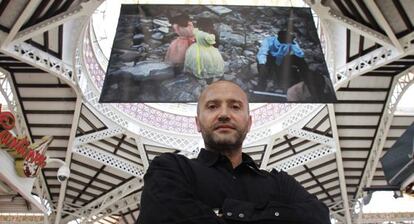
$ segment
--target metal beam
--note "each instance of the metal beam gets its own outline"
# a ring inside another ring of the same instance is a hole
[[[139,177],[143,177],[144,172],[140,166],[111,153],[97,148],[89,145],[81,145],[73,148],[72,152],[103,164],[114,168],[133,176]]]
[[[340,67],[336,69],[334,80],[333,79],[335,90],[337,90],[347,84],[350,80],[372,71],[383,66],[406,56],[414,54],[414,47],[413,43],[411,43],[414,39],[414,33],[412,33],[400,39],[400,42],[403,43],[404,52],[400,52],[394,48],[387,48],[383,47],[373,51],[350,62],[345,65]]]
[[[291,135],[317,143],[330,146],[334,146],[335,143],[333,138],[332,138],[322,135],[312,132],[300,129],[294,128],[289,128],[287,132]]]
[[[390,25],[377,5],[374,0],[365,0],[363,1],[367,4],[366,5],[373,15],[376,20],[377,20],[378,24],[382,26],[382,27],[393,44],[400,52],[403,52],[404,49],[396,36]]]
[[[141,197],[141,195],[142,191],[139,192],[131,195],[116,201],[115,203],[109,206],[98,215],[95,219],[87,219],[86,222],[90,222],[89,221],[96,223],[100,220],[105,218],[106,217],[117,214],[126,209],[129,209],[133,204],[137,204],[138,208],[141,204],[138,202]]]
[[[40,0],[32,0],[28,2],[24,10],[20,14],[18,18],[15,22],[9,33],[1,45],[1,48],[5,46],[13,40],[17,33],[33,13],[41,2]]]
[[[348,17],[341,15],[340,13],[333,9],[332,8],[329,12],[329,17],[326,18],[334,21],[342,25],[352,31],[363,36],[372,41],[380,44],[386,47],[395,47],[388,37],[371,28],[368,27]]]
[[[340,13],[334,9],[323,5],[320,0],[315,0],[311,1],[309,0],[305,0],[317,14],[320,18],[334,21],[342,25],[350,30],[355,32],[371,40],[384,46],[390,47],[394,47],[394,46],[388,37],[371,28],[364,25],[348,17],[344,16]]]
[[[68,166],[69,165],[71,164],[72,154],[72,149],[74,146],[75,138],[78,126],[79,119],[81,111],[82,105],[82,97],[78,94],[76,102],[74,116],[73,114],[72,127],[70,133],[69,141],[65,157],[65,162]],[[67,185],[68,181],[65,181],[61,183],[59,194],[59,196],[58,203],[56,207],[56,213],[55,224],[59,224],[61,219],[63,203],[65,198]]]
[[[392,212],[390,213],[367,213],[362,215],[362,218],[359,223],[382,223],[387,222],[385,223],[395,222],[399,223],[401,222],[414,220],[414,212]]]
[[[413,72],[414,65],[407,69],[394,78],[391,93],[388,97],[383,114],[382,114],[379,126],[373,142],[373,147],[370,152],[363,174],[355,196],[356,199],[362,197],[364,187],[369,187],[371,184],[373,178],[380,158],[383,150],[383,147],[386,141],[389,129],[391,125],[395,110],[399,101],[404,93],[413,82],[414,84],[414,74]]]
[[[29,131],[24,116],[23,111],[17,96],[18,96],[14,85],[9,72],[4,70],[0,67],[0,86],[1,84],[0,92],[3,96],[7,103],[7,105],[10,111],[14,114],[15,118],[15,125],[17,134],[26,136],[29,135]]]
[[[273,146],[275,141],[278,137],[278,135],[274,135],[274,136],[269,137],[269,139],[266,145],[266,148],[263,157],[260,167],[260,169],[267,169],[268,164],[270,156],[272,152]]]
[[[103,217],[99,214],[104,214],[110,210],[112,213],[113,209],[108,209],[114,205],[118,205],[120,201],[121,201],[128,195],[142,188],[143,184],[142,178],[133,178],[133,179],[103,195],[84,206],[78,209],[75,208],[76,211],[70,214],[71,215],[62,220],[63,224],[67,222],[74,218],[78,218],[91,219],[95,216],[96,217]],[[135,198],[135,203],[138,203],[139,198]],[[131,207],[131,204],[126,205]],[[95,222],[97,220],[92,220]]]
[[[22,42],[28,39],[32,38],[45,32],[51,29],[59,26],[71,20],[78,18],[82,16],[90,16],[102,2],[102,0],[91,0],[89,1],[84,1],[79,5],[72,8],[60,14],[48,19],[28,28],[17,33],[16,38],[12,41],[17,42]]]
[[[345,219],[347,224],[352,224],[350,210],[348,197],[347,192],[346,182],[345,178],[341,152],[341,147],[339,143],[339,135],[338,133],[336,119],[334,107],[332,104],[328,104],[328,110],[334,142],[336,150],[335,157],[336,155],[336,160],[337,168],[339,179],[341,194],[341,195],[343,202],[343,206],[345,214]]]
[[[401,46],[403,51],[398,50],[395,47],[393,42],[387,37],[370,28],[341,15],[331,8],[322,4],[320,0],[305,0],[318,15],[323,20],[328,20],[335,22],[364,35],[365,37],[373,39],[378,43],[383,43],[384,47],[382,47],[358,58],[338,68],[333,71],[334,76],[332,80],[335,88],[337,90],[352,79],[357,77],[398,59],[414,53],[414,49],[412,41],[414,40],[414,33],[411,33],[398,40]],[[327,53],[331,54],[331,50]],[[329,37],[329,32],[327,32]]]
[[[145,151],[143,143],[141,137],[138,136],[134,138],[136,143],[137,148],[141,159],[143,163],[144,168],[145,172],[147,170],[149,166],[149,162],[146,151]]]
[[[109,138],[116,136],[120,134],[124,134],[125,133],[125,129],[121,127],[117,127],[119,128],[112,128],[99,131],[89,134],[84,135],[79,137],[76,137],[75,140],[74,146],[78,146],[83,145],[94,142],[99,141],[104,139]]]
[[[315,104],[301,104],[291,111],[287,117],[281,122],[274,123],[270,125],[267,129],[265,127],[260,130],[265,132],[263,135],[269,139],[267,143],[266,142],[266,147],[261,165],[261,169],[267,169],[269,159],[271,155],[273,147],[274,142],[277,138],[281,137],[286,134],[287,134],[289,129],[296,130],[301,129],[305,125],[318,113],[323,109],[324,105],[320,104],[321,105]],[[255,141],[249,140],[247,145],[251,145]],[[256,136],[258,140],[263,138],[263,136],[260,137]],[[257,135],[259,134],[253,133]]]
[[[333,153],[335,153],[335,148],[329,146],[323,145],[319,145],[303,152],[296,154],[282,161],[273,164],[269,166],[267,166],[267,170],[269,170],[269,171],[273,169],[287,171],[294,168],[305,165],[313,161],[327,156]]]
[[[23,62],[47,72],[63,80],[74,89],[74,90],[79,96],[80,90],[76,82],[76,79],[71,65],[65,63],[61,60],[24,42],[15,44],[10,44],[5,48],[2,49],[6,55],[9,55],[16,58]]]

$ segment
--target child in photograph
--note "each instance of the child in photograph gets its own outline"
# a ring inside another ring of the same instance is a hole
[[[208,18],[202,17],[197,20],[197,28],[205,32],[212,34],[214,34],[216,43],[213,46],[217,48],[218,48],[220,43],[219,42],[219,36],[215,28],[213,23],[210,18]]]
[[[285,90],[297,82],[296,77],[292,76],[289,77],[289,72],[292,68],[290,67],[301,64],[304,64],[304,53],[295,39],[295,35],[293,33],[286,31],[279,31],[278,35],[265,38],[262,42],[257,55],[257,61],[259,76],[258,88],[262,90],[266,90],[267,82],[270,80],[276,80],[279,87]]]
[[[196,42],[188,48],[185,58],[184,70],[193,74],[196,78],[204,80],[209,84],[216,78],[222,77],[224,72],[224,61],[218,49],[213,45],[216,44],[216,36],[209,32],[213,32],[207,28],[209,27],[213,27],[213,24],[208,22],[205,20],[200,23],[198,21],[197,24],[198,28],[194,28],[194,34]]]
[[[189,46],[193,44],[195,40],[193,32],[194,30],[193,24],[190,20],[188,15],[182,14],[173,18],[171,21],[174,32],[179,36],[172,41],[168,49],[165,57],[165,61],[177,65],[181,65],[184,63],[185,57],[186,52]]]

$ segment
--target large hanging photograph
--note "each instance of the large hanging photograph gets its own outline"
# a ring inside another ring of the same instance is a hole
[[[103,103],[145,103],[149,102],[166,103],[181,103],[196,102],[201,91],[205,86],[217,80],[227,80],[238,83],[248,94],[251,103],[282,103],[286,102],[305,103],[331,103],[336,101],[336,97],[325,61],[320,42],[310,8],[273,7],[269,6],[169,5],[122,5],[120,15],[100,100]]]

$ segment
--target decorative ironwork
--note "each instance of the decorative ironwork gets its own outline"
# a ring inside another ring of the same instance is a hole
[[[125,206],[129,207],[133,204],[137,204],[140,198],[140,194],[143,183],[142,179],[138,178],[134,178],[122,185],[117,188],[112,190],[104,195],[94,200],[90,203],[84,206],[72,205],[74,204],[65,203],[64,208],[64,213],[70,215],[61,221],[64,223],[66,223],[75,218],[79,218],[80,223],[94,223],[102,217],[106,217],[112,214],[120,209],[125,209]],[[125,205],[125,202],[128,202],[128,205]],[[139,193],[132,193],[137,191]]]
[[[249,145],[253,143],[266,138],[275,133],[273,133],[271,128],[261,128],[261,129],[254,131],[249,132],[246,137],[245,141],[242,143],[245,145]]]
[[[332,147],[328,146],[322,146],[318,147],[315,147],[302,153],[297,154],[290,157],[280,162],[271,165],[267,167],[269,171],[273,169],[287,171],[294,168],[305,165],[306,164],[310,162],[321,158],[334,153],[335,151],[336,150]]]
[[[295,109],[290,112],[288,117],[282,121],[282,126],[284,129],[289,127],[295,124],[305,118],[309,116],[309,114],[315,111],[315,110],[319,110],[321,107],[321,105],[317,104],[300,104],[302,105],[298,105]]]
[[[390,128],[396,107],[400,99],[405,91],[410,85],[414,80],[414,75],[413,71],[414,66],[412,66],[397,76],[396,80],[394,80],[393,87],[391,91],[392,93],[388,98],[386,103],[386,107],[382,116],[378,129],[377,134],[374,139],[373,148],[372,148],[364,171],[355,198],[359,198],[362,197],[364,187],[370,186],[382,152],[387,136],[389,129]]]
[[[358,223],[374,223],[393,222],[399,222],[410,221],[414,220],[414,212],[392,212],[388,213],[366,213],[362,214],[362,218],[358,220]]]
[[[75,140],[75,146],[85,144],[92,142],[98,141],[103,139],[112,137],[117,135],[122,134],[125,132],[125,129],[121,127],[117,127],[119,128],[112,128],[101,131],[96,132],[78,137]]]
[[[12,49],[8,49],[8,53],[12,54],[17,57],[24,60],[28,63],[38,68],[40,68],[68,82],[68,84],[76,89],[77,84],[76,83],[76,79],[73,73],[72,66],[63,62],[59,59],[28,44],[23,42],[21,42],[12,45]]]
[[[113,215],[118,214],[126,209],[131,207],[131,205],[135,205],[136,204],[139,206],[138,200],[139,201],[141,197],[141,191],[139,192],[131,195],[116,201],[114,203],[107,207],[97,215],[95,219],[94,218],[89,216],[89,219],[86,219],[86,223],[91,222],[95,223],[104,218]]]
[[[199,147],[200,137],[192,137],[194,138],[187,137],[187,138],[173,134],[165,134],[158,131],[155,131],[148,128],[141,128],[138,134],[145,138],[146,138],[161,144],[175,149],[180,150],[191,152],[195,150]]]
[[[113,154],[104,151],[99,149],[92,148],[91,146],[85,145],[80,145],[82,146],[78,146],[73,149],[73,153],[75,153],[91,159],[99,162],[106,165],[117,169],[134,176],[142,178],[144,174],[144,172],[141,167],[136,164],[132,163],[121,158]]]
[[[333,147],[335,143],[333,139],[329,137],[318,134],[312,132],[294,128],[289,128],[288,131],[289,134],[294,136],[309,140],[310,141],[318,143],[325,145],[331,146]]]
[[[0,72],[0,84],[1,86],[0,91],[7,104],[8,109],[10,110],[15,117],[15,126],[17,130],[17,134],[20,135],[24,136],[28,135],[28,131],[27,127],[22,110],[18,101],[18,99],[14,88],[8,74]]]

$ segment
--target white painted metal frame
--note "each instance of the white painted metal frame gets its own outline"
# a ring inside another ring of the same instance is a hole
[[[355,32],[360,34],[371,40],[380,44],[384,46],[390,47],[394,47],[394,46],[388,37],[354,20],[345,16],[333,9],[323,5],[321,0],[315,0],[311,1],[309,0],[305,0],[318,15],[320,18],[332,20]]]
[[[385,108],[383,113],[381,119],[376,135],[373,142],[373,147],[370,152],[364,172],[357,190],[356,197],[354,198],[359,198],[363,196],[363,188],[370,186],[376,170],[388,133],[389,129],[391,125],[395,110],[399,100],[403,94],[414,81],[414,74],[413,72],[414,66],[411,67],[402,72],[400,75],[396,76],[393,82],[391,93],[388,98],[385,104]]]
[[[10,111],[14,114],[15,118],[15,123],[16,131],[18,135],[28,135],[28,129],[20,103],[17,97],[17,94],[10,76],[9,72],[6,71],[0,68],[0,72],[4,74],[0,76],[0,83],[1,87],[0,91],[6,101],[8,105],[7,105]]]
[[[382,27],[393,44],[400,52],[403,52],[403,48],[401,44],[395,34],[390,25],[380,10],[377,4],[374,0],[364,0],[365,3],[368,8],[376,20],[377,21],[382,25]]]
[[[144,148],[143,141],[142,143],[142,138],[138,136],[134,137],[134,138],[136,145],[137,148],[141,159],[143,163],[145,173],[149,166],[149,162],[147,154]]]
[[[75,90],[78,84],[70,65],[66,65],[61,61],[52,57],[44,52],[39,51],[24,43],[19,43],[10,48],[7,52],[16,57],[24,59],[23,61],[56,75],[72,84]],[[344,81],[348,81],[352,78],[403,56],[404,54],[398,54],[392,49],[387,49],[383,48],[366,57],[366,60],[361,60],[349,64],[337,73],[341,81],[337,84],[338,88]],[[57,16],[17,34],[16,42],[29,38],[64,23],[69,18],[75,18],[80,15],[74,8],[66,13]],[[379,35],[375,31],[356,23],[348,18],[344,18],[333,12],[327,14],[329,14],[330,18],[341,23],[352,30],[362,32],[365,36],[374,40],[387,46],[392,46],[396,44],[392,37],[388,38],[383,35]],[[277,128],[273,127],[253,134],[249,143],[255,142],[266,137],[271,137],[268,146],[267,144],[265,155],[270,153],[276,136],[281,132],[274,133]],[[173,145],[175,147],[181,147],[190,151],[193,149],[185,147],[189,145],[199,145],[192,141],[187,141],[179,138]],[[58,216],[55,223],[58,223],[62,206],[66,185],[62,184],[58,206]],[[282,123],[284,128],[288,127],[300,121],[301,120],[294,116],[287,119],[287,123]],[[92,92],[86,92],[85,95],[89,97],[89,102],[93,102],[94,106],[97,106],[97,94],[88,95]],[[289,129],[298,136],[313,138],[304,133],[298,132],[298,129]],[[99,111],[104,111],[103,115],[112,117],[113,111],[106,108]],[[320,136],[312,140],[322,143],[333,144],[326,142],[331,140],[321,139]],[[118,114],[117,119],[120,121],[121,127],[128,127],[127,121],[120,119]],[[335,149],[324,146],[324,150],[331,153]],[[79,114],[78,100],[74,115]],[[137,146],[142,158],[142,148],[140,149],[137,139]],[[72,134],[77,125],[72,125]],[[149,135],[152,135],[144,129],[141,129]],[[88,8],[94,10],[96,6]],[[166,142],[169,142],[170,138],[166,138]],[[303,113],[301,115],[305,116],[309,114]],[[89,1],[97,3],[100,1]],[[305,106],[305,110],[310,109]],[[127,202],[127,197],[123,199]],[[67,157],[71,158],[70,153]],[[337,153],[340,148],[337,147]],[[405,56],[409,53],[405,52]],[[412,47],[409,51],[412,52]]]
[[[79,120],[82,106],[82,99],[80,95],[78,95],[77,98],[75,107],[75,111],[73,117],[70,134],[67,148],[65,158],[65,163],[69,165],[71,164],[72,154],[72,150],[71,150],[74,146],[75,139]],[[59,193],[59,197],[58,202],[56,207],[56,211],[55,224],[59,224],[60,222],[61,217],[62,213],[62,209],[66,193],[66,190],[68,181],[63,181],[61,185]]]
[[[89,221],[97,222],[102,219],[109,216],[118,214],[122,211],[128,208],[132,205],[137,204],[137,206],[141,206],[138,202],[141,197],[141,195],[142,191],[139,192],[131,195],[118,200],[109,206],[103,211],[98,215],[96,219],[91,219],[86,220],[88,223]]]
[[[74,145],[77,146],[84,145],[90,143],[99,141],[104,139],[113,137],[125,133],[125,129],[121,127],[117,127],[119,128],[111,128],[100,131],[95,132],[90,134],[83,135],[75,138],[75,142]]]
[[[401,212],[397,213],[371,213],[363,214],[362,219],[358,222],[362,224],[365,223],[389,223],[393,222],[400,223],[404,222],[405,223],[411,223],[412,220],[414,220],[414,213],[412,212]]]
[[[63,62],[63,61],[47,53],[36,48],[31,45],[24,42],[18,42],[20,43],[10,45],[2,49],[7,54],[20,59],[22,61],[31,65],[35,67],[43,70],[59,78],[64,80],[76,91],[78,90],[75,77],[73,74],[72,66]]]
[[[43,176],[44,175],[40,175],[36,178],[35,182],[35,186],[37,194],[40,199],[40,203],[47,209],[52,209],[53,207],[53,203],[50,196],[48,189],[48,187]],[[44,224],[49,224],[51,220],[51,219],[55,218],[54,214],[52,212],[50,215],[45,212],[44,215]]]
[[[1,86],[0,91],[7,103],[9,110],[14,114],[15,118],[15,123],[16,135],[21,135],[25,136],[29,134],[27,126],[21,106],[19,101],[17,97],[16,90],[13,85],[10,76],[8,72],[0,68],[0,84]],[[45,211],[48,207],[52,207],[51,203],[52,203],[50,195],[44,180],[43,174],[40,174],[36,179],[34,183],[40,200],[40,204],[44,205]],[[49,221],[47,214],[45,212],[44,222],[47,224]]]
[[[344,172],[342,156],[341,149],[339,142],[339,136],[337,128],[336,118],[335,114],[334,107],[332,104],[328,104],[328,112],[331,125],[331,128],[334,141],[334,147],[336,148],[336,152],[335,154],[336,158],[337,172],[338,172],[340,188],[343,206],[345,214],[345,218],[346,224],[352,224],[351,217],[349,202],[347,191],[345,176]]]
[[[368,27],[342,15],[330,8],[322,4],[320,0],[305,0],[318,15],[321,19],[330,20],[340,24],[347,28],[356,32],[384,46],[356,59],[339,68],[336,69],[333,81],[336,90],[352,79],[382,66],[395,60],[414,53],[414,48],[411,42],[414,38],[413,32],[398,40],[395,40],[391,33],[386,35],[392,36],[388,37]],[[376,14],[379,20],[378,22],[386,27],[388,23],[383,23],[384,21],[380,18],[383,14]],[[372,0],[365,0],[373,9],[373,5],[368,2]]]
[[[25,8],[16,21],[15,21],[13,26],[5,39],[1,45],[1,47],[3,47],[9,44],[15,37],[18,32],[24,24],[30,17],[33,13],[37,7],[41,2],[40,0],[33,0],[29,1],[25,7]]]
[[[106,217],[108,213],[111,213],[116,210],[115,207],[125,207],[124,203],[125,199],[132,197],[136,199],[133,203],[139,204],[137,198],[135,194],[127,197],[126,196],[142,188],[143,184],[142,178],[134,178],[117,188],[112,190],[104,195],[96,199],[92,202],[84,206],[61,221],[65,223],[72,219],[77,218],[83,218],[84,221],[89,222],[97,222],[96,217]],[[92,221],[86,221],[90,219]],[[130,206],[131,204],[126,205]]]
[[[261,131],[266,130],[268,136],[262,137],[270,139],[266,142],[266,146],[260,169],[270,169],[274,168],[284,170],[288,170],[301,165],[304,165],[312,161],[326,156],[332,152],[326,148],[322,150],[318,148],[317,152],[307,151],[300,155],[302,156],[293,156],[281,162],[268,167],[268,162],[272,153],[274,141],[286,134],[289,134],[315,142],[330,146],[333,151],[331,143],[328,137],[319,135],[315,133],[312,133],[302,130],[303,126],[307,124],[312,118],[324,108],[324,105],[320,104],[301,104],[285,117],[282,123],[272,124],[266,129],[261,128]]]
[[[309,140],[309,141],[333,147],[335,144],[334,139],[323,135],[317,134],[313,132],[302,130],[304,129],[293,128],[289,128],[287,131],[289,134],[303,139]]]
[[[313,148],[300,153],[294,155],[285,160],[276,163],[269,166],[267,166],[267,170],[269,171],[273,169],[280,171],[280,170],[287,171],[294,168],[305,165],[310,162],[320,159],[329,155],[335,153],[336,150],[333,147],[324,145],[318,145],[320,146],[313,147]]]
[[[95,10],[102,2],[102,0],[90,0],[86,1],[82,1],[79,5],[75,6],[60,14],[39,23],[33,26],[19,32],[15,36],[13,42],[22,42],[28,39],[32,38],[58,26],[63,24],[68,21],[84,16],[87,17],[91,15]],[[32,6],[32,10],[35,10],[37,8]],[[41,0],[35,0],[39,4]],[[30,2],[36,2],[32,0],[31,0]],[[18,31],[21,28],[19,27]],[[25,22],[26,20],[22,21]],[[14,37],[14,33],[13,36]]]
[[[82,145],[80,146],[74,147],[72,152],[90,159],[101,163],[107,166],[109,166],[131,175],[142,178],[145,172],[140,168],[140,166],[124,159],[118,156],[100,149],[93,147],[89,145]]]
[[[265,150],[262,161],[260,168],[261,169],[266,169],[268,165],[270,156],[271,155],[274,143],[279,136],[280,135],[275,135],[268,138],[269,139],[265,147]]]

